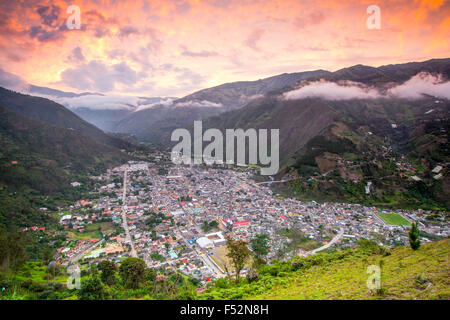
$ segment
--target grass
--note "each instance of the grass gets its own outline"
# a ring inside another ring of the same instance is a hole
[[[53,282],[53,276],[49,281],[45,277],[47,273],[47,268],[39,262],[27,262],[18,273],[16,277],[18,281],[32,280],[33,282],[42,283]],[[64,283],[67,279],[67,275],[55,275],[55,283]],[[50,272],[51,275],[51,269]]]
[[[278,300],[319,299],[386,299],[390,300],[437,299],[450,300],[450,266],[449,262],[450,246],[450,239],[440,241],[423,245],[419,250],[415,251],[408,247],[398,247],[390,250],[390,255],[366,253],[360,250],[348,250],[335,253],[325,253],[312,256],[302,260],[306,266],[300,267],[297,271],[287,270],[281,266],[277,266],[278,270],[286,270],[275,274],[263,274],[259,270],[260,276],[258,280],[250,283],[243,279],[239,285],[234,284],[224,288],[215,287],[202,294],[201,299],[237,299],[260,300],[274,299]],[[366,268],[371,265],[381,266],[381,291],[375,292],[370,291],[366,285],[369,275]],[[285,266],[291,267],[289,263]]]
[[[100,231],[104,234],[108,234],[114,231],[115,229],[114,224],[111,222],[101,222],[99,223],[95,223],[86,225],[86,231],[91,232],[96,231]]]
[[[102,238],[102,234],[108,234],[112,233],[115,229],[114,224],[111,222],[99,222],[97,223],[89,224],[85,226],[85,232],[81,233],[77,231],[67,231],[67,235],[70,239],[77,240],[83,240],[100,239]]]
[[[73,240],[84,240],[101,239],[102,237],[102,235],[100,231],[95,231],[80,233],[77,231],[68,231],[67,233],[67,237]]]
[[[412,224],[400,215],[398,214],[394,214],[378,213],[378,214],[382,220],[383,219],[387,224],[394,225],[400,225],[409,226]]]

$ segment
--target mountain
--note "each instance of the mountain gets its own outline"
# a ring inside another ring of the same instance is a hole
[[[82,119],[107,132],[115,131],[116,126],[120,121],[133,113],[133,111],[128,109],[119,109],[115,110],[107,109],[92,109],[88,107],[81,107],[72,109],[72,112],[77,115]]]
[[[128,155],[115,148],[108,146],[77,131],[51,125],[35,119],[30,118],[19,113],[0,106],[0,137],[2,148],[0,152],[0,183],[13,190],[21,190],[25,188],[33,189],[45,194],[49,194],[71,188],[70,184],[76,176],[95,172],[100,173],[108,167],[121,164],[129,159]]]
[[[167,146],[170,140],[170,135],[172,131],[178,128],[185,128],[191,126],[194,121],[218,114],[221,111],[215,107],[170,107],[157,105],[151,108],[142,110],[134,113],[119,122],[113,132],[128,133],[136,135],[138,139],[163,146]]]
[[[312,71],[293,73],[286,73],[255,81],[242,81],[223,84],[218,86],[201,90],[177,100],[175,103],[180,103],[185,104],[189,102],[199,101],[206,101],[220,105],[224,111],[238,109],[246,105],[249,101],[261,96],[268,92],[294,84],[302,80],[314,77],[322,77],[330,72],[323,70]]]
[[[99,93],[95,93],[85,92],[78,94],[79,93],[67,92],[63,91],[41,86],[32,85],[28,85],[27,92],[31,94],[38,95],[45,95],[60,98],[70,98],[83,96],[90,95],[96,95],[103,96],[103,95]]]
[[[124,149],[131,149],[134,147],[131,144],[122,140],[108,135],[93,125],[85,121],[63,106],[51,100],[45,98],[32,96],[19,93],[0,87],[0,105],[4,107],[33,119],[41,121],[45,123],[72,130],[75,130],[101,143],[115,148]]]
[[[413,62],[402,64],[392,64],[378,67],[378,68],[361,65],[358,65],[342,69],[324,76],[320,78],[331,81],[346,80],[359,82],[370,85],[377,85],[386,84],[391,82],[398,83],[406,81],[415,75],[421,72],[425,72],[433,74],[440,74],[449,80],[450,76],[450,58],[445,59],[434,59],[421,62]]]
[[[326,75],[329,71],[319,70],[314,71],[304,72],[287,74],[287,73],[272,77],[255,81],[244,81],[229,83],[202,90],[171,102],[159,105],[153,105],[152,107],[135,112],[131,114],[119,122],[113,131],[118,132],[135,134],[139,138],[146,141],[166,145],[169,141],[171,132],[177,128],[186,128],[192,125],[193,121],[202,119],[231,110],[239,109],[251,101],[260,97],[266,93],[286,86],[294,84],[302,80],[315,76]]]
[[[252,101],[242,108],[211,117],[203,121],[203,129],[216,128],[223,130],[230,128],[280,129],[280,159],[282,169],[279,174],[290,178],[288,191],[304,199],[326,201],[343,201],[394,207],[421,207],[430,209],[449,208],[450,182],[446,167],[450,160],[448,135],[450,106],[447,87],[450,74],[450,58],[414,63],[384,66],[375,68],[359,65],[305,80],[297,84],[269,92],[263,97]],[[443,167],[441,175],[432,172],[438,165]]]
[[[54,223],[53,218],[37,208],[46,207],[56,211],[58,206],[66,201],[74,201],[85,196],[90,189],[90,182],[88,175],[102,173],[108,168],[122,164],[132,158],[120,149],[136,149],[133,145],[118,138],[109,136],[97,128],[81,119],[62,106],[50,100],[21,94],[0,88],[0,161],[0,229],[7,228],[29,227],[35,225],[48,226]],[[81,182],[81,186],[75,188],[70,185],[75,181]]]
[[[30,95],[49,99],[64,106],[86,121],[105,131],[113,131],[116,124],[125,117],[147,106],[170,99],[173,100],[177,98],[148,97],[117,95],[106,95],[99,93],[84,92],[78,93],[63,91],[51,88],[33,85],[28,83],[17,75],[7,72],[0,68],[0,86],[10,90]]]
[[[135,112],[149,105],[153,105],[166,100],[175,98],[149,97],[118,97],[103,96],[99,97],[87,97],[71,99],[62,99],[60,102],[84,120],[107,132],[117,132],[116,126],[124,119],[130,116]]]

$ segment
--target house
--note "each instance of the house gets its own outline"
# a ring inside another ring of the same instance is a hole
[[[71,218],[72,220],[72,215],[64,215],[60,220],[60,224],[63,225],[71,224],[70,223]]]

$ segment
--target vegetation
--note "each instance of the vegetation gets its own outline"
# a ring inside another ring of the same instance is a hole
[[[120,267],[120,273],[125,285],[125,287],[133,289],[139,288],[140,283],[142,283],[144,279],[146,266],[144,261],[140,259],[132,257],[127,257],[122,263]]]
[[[209,222],[205,220],[201,226],[201,227],[204,232],[208,232],[218,227],[219,224],[218,223],[216,220],[213,220]]]
[[[371,241],[360,241],[360,247],[328,253],[320,253],[305,258],[297,257],[289,261],[275,261],[268,265],[260,267],[257,271],[258,279],[250,282],[246,279],[241,279],[238,283],[229,282],[224,279],[216,281],[216,285],[199,296],[200,299],[371,299],[439,299],[446,300],[450,299],[449,283],[450,275],[450,267],[448,263],[450,240],[446,239],[441,241],[423,245],[420,250],[413,250],[408,247],[401,246],[388,250]],[[374,292],[368,289],[366,283],[369,276],[366,269],[371,265],[382,265],[381,290]]]
[[[98,264],[98,268],[101,272],[101,279],[103,283],[109,286],[111,286],[115,284],[116,283],[116,279],[115,274],[117,272],[117,268],[115,264],[110,261],[106,260],[104,261],[103,261]]]
[[[236,281],[238,284],[240,277],[240,273],[251,256],[251,252],[248,247],[246,242],[243,240],[235,240],[230,237],[226,237],[227,243],[227,257],[230,258],[232,264],[236,273]]]
[[[420,235],[417,222],[416,222],[414,223],[413,223],[411,228],[409,231],[409,239],[410,245],[413,250],[418,250],[420,247],[420,242],[419,235]]]
[[[378,213],[379,216],[387,223],[393,225],[402,225],[409,226],[412,224],[400,215],[398,214],[389,213],[391,214],[382,213]]]
[[[269,236],[266,234],[257,234],[250,242],[251,248],[257,260],[260,260],[265,261],[265,258],[269,252]]]

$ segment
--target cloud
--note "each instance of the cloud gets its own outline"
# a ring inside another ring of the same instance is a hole
[[[286,100],[293,100],[307,98],[322,98],[328,100],[372,99],[381,98],[391,98],[418,99],[422,98],[426,95],[431,95],[436,97],[450,99],[450,82],[444,82],[442,75],[433,75],[425,72],[421,72],[412,77],[404,83],[391,88],[382,93],[377,88],[367,86],[361,83],[348,81],[342,81],[337,83],[321,80],[308,83],[294,90],[286,92],[281,97]]]
[[[125,27],[121,27],[118,36],[121,37],[127,37],[132,34],[139,34],[139,31],[137,29],[132,26],[123,26]]]
[[[175,105],[174,103],[174,107],[220,107],[224,106],[220,103],[215,103],[210,101],[204,100],[188,100],[190,101],[178,102]]]
[[[26,91],[29,87],[29,84],[27,83],[21,78],[0,68],[0,86],[3,87],[7,88],[11,90],[22,92]]]
[[[85,61],[85,58],[80,47],[79,46],[73,49],[68,57],[68,61],[76,63],[83,62]]]
[[[251,32],[245,41],[244,44],[254,50],[257,50],[258,52],[259,48],[257,46],[257,44],[265,32],[265,30],[261,29],[256,29]]]
[[[323,98],[327,100],[339,100],[362,99],[369,99],[382,97],[376,89],[366,87],[366,86],[353,82],[347,81],[340,84],[321,80],[319,81],[312,82],[307,85],[297,89],[284,93],[282,97],[286,100],[293,100],[307,98]]]
[[[146,109],[148,109],[159,106],[172,106],[175,99],[171,98],[168,98],[161,101],[148,104],[139,105],[136,109],[135,112],[140,111]]]
[[[188,2],[182,1],[184,2],[177,2],[176,5],[176,12],[180,14],[185,14],[189,12],[191,8],[191,6]]]
[[[411,99],[418,99],[422,98],[424,94],[433,96],[437,97],[450,99],[450,82],[444,82],[441,75],[432,75],[425,72],[421,72],[410,79],[404,83],[389,90],[388,93],[395,96],[402,98]]]
[[[197,52],[188,50],[186,47],[182,46],[181,45],[182,50],[184,50],[180,53],[185,56],[194,57],[209,57],[218,56],[218,53],[214,51],[210,51],[204,50]]]
[[[37,12],[39,15],[41,19],[42,24],[43,24],[50,27],[57,27],[58,23],[59,15],[61,11],[60,7],[56,6],[52,4],[53,5],[47,6],[39,6],[37,10]]]
[[[64,38],[63,33],[58,29],[52,29],[48,30],[47,28],[43,28],[42,26],[32,26],[29,30],[28,34],[31,38],[35,38],[40,41],[42,42],[55,41]]]
[[[36,11],[40,18],[41,24],[39,25],[31,26],[28,30],[28,34],[32,39],[36,39],[41,42],[47,42],[59,40],[64,38],[63,32],[68,30],[65,25],[65,22],[61,14],[61,8],[53,4],[48,6],[38,6]]]
[[[110,66],[108,66],[102,62],[96,60],[92,60],[87,63],[84,63],[76,67],[64,70],[61,74],[61,79],[62,83],[80,90],[90,90],[104,92],[108,92],[114,90],[117,84],[134,85],[138,80],[140,76],[124,62]]]
[[[94,110],[123,110],[121,109],[135,110],[141,101],[143,101],[142,98],[137,97],[133,96],[111,95],[93,95],[86,95],[68,98],[59,98],[51,97],[51,99],[71,109],[88,108]]]
[[[294,20],[294,24],[297,28],[302,29],[306,28],[308,26],[317,25],[321,23],[325,20],[325,15],[320,11],[315,11],[306,16],[298,17]]]

